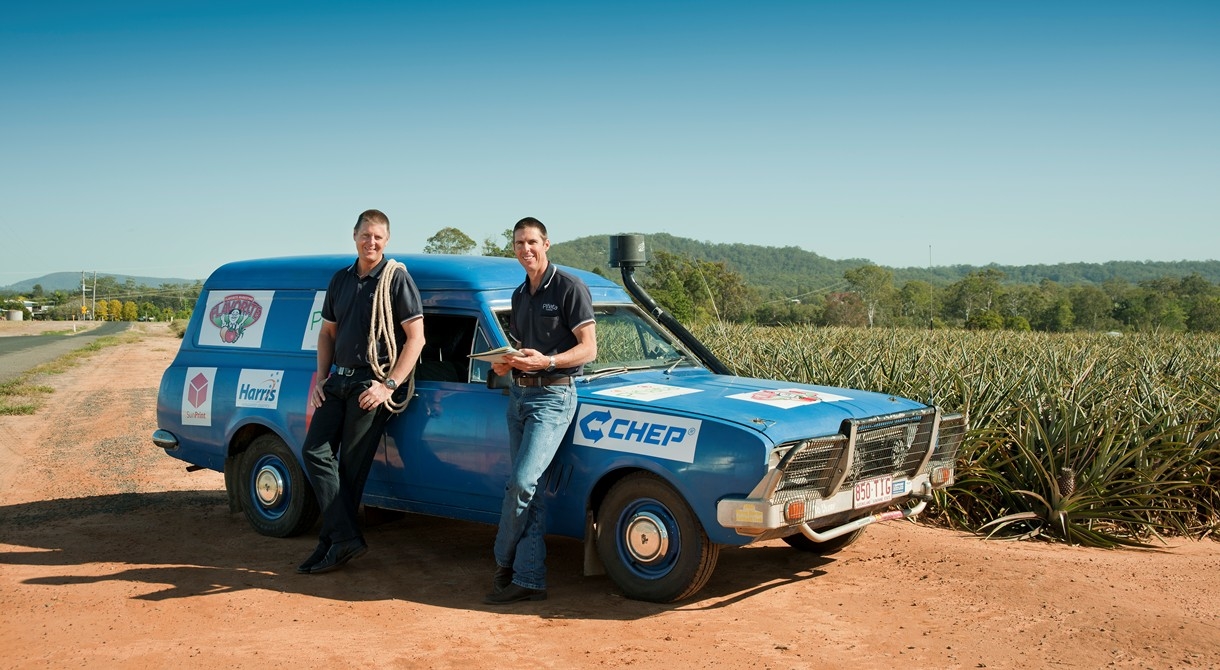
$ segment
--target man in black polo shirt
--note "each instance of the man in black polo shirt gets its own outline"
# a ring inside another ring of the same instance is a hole
[[[550,244],[544,224],[529,216],[514,225],[513,244],[516,257],[526,271],[526,279],[513,294],[509,333],[518,345],[521,356],[507,356],[492,365],[497,375],[513,374],[507,414],[511,467],[493,551],[497,566],[493,581],[493,590],[484,599],[487,604],[501,604],[546,598],[545,569],[545,512],[543,496],[535,494],[540,479],[552,461],[574,415],[578,400],[572,382],[584,364],[597,358],[597,348],[593,307],[589,290],[582,281],[550,264],[546,257]]]
[[[319,543],[313,554],[297,568],[300,573],[318,574],[335,570],[368,550],[358,526],[357,513],[371,462],[392,412],[385,405],[409,376],[424,344],[422,305],[418,291],[406,268],[383,257],[390,233],[388,218],[379,210],[367,210],[359,216],[353,233],[358,257],[355,263],[332,276],[322,307],[322,325],[318,337],[316,382],[308,401],[315,409],[302,449],[304,466],[315,491],[322,515]],[[392,355],[386,343],[373,336],[374,305],[388,303],[395,327],[388,328],[394,333],[394,363],[387,373],[377,374],[388,367]],[[376,358],[370,361],[370,339],[374,340]]]

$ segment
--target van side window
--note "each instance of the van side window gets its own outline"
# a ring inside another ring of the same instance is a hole
[[[469,355],[472,350],[476,321],[475,317],[444,314],[425,313],[424,324],[426,341],[415,371],[416,381],[470,382],[470,362]]]

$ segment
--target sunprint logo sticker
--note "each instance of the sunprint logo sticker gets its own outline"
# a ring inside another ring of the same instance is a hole
[[[266,322],[266,313],[272,303],[274,291],[253,291],[245,292],[223,291],[209,291],[205,312],[206,323],[200,329],[198,344],[233,347],[260,348]]]
[[[314,298],[313,303],[306,320],[301,348],[302,350],[313,351],[317,350],[318,335],[320,331],[322,323],[322,306],[326,295],[326,291],[316,291]]]
[[[243,369],[239,376],[236,395],[235,405],[239,407],[277,409],[284,371],[277,370]]]
[[[186,371],[181,403],[182,421],[183,425],[212,426],[212,401],[215,378],[217,368],[188,367]]]

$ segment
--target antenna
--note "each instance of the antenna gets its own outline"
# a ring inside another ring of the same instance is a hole
[[[934,311],[933,307],[934,299],[934,295],[932,277],[932,245],[929,243],[928,257],[929,281],[929,334],[934,330]],[[928,405],[935,406],[936,371],[934,365],[929,367],[929,390]],[[932,343],[932,339],[930,336],[927,341]]]

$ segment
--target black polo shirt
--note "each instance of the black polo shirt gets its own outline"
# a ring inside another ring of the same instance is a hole
[[[529,276],[513,293],[510,323],[510,334],[521,347],[536,349],[546,355],[553,355],[567,350],[577,345],[578,341],[573,331],[582,325],[594,321],[593,303],[588,288],[581,280],[549,263],[541,286],[535,294],[529,292]],[[581,371],[581,366],[555,369],[552,375],[576,375]]]
[[[373,299],[382,273],[389,259],[384,259],[363,279],[358,274],[356,263],[333,274],[322,307],[322,319],[338,325],[332,364],[344,367],[357,368],[370,366],[367,355],[370,332]],[[390,287],[393,317],[397,325],[422,317],[422,302],[416,285],[408,272],[394,272]],[[396,350],[400,353],[406,336],[401,327],[393,328]],[[388,362],[388,354],[383,344],[378,342],[378,362],[383,365]]]

